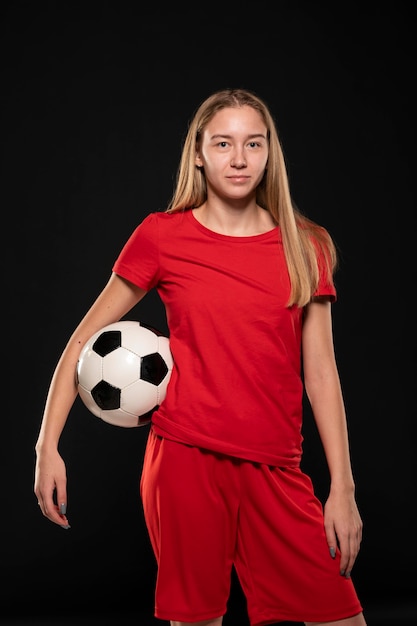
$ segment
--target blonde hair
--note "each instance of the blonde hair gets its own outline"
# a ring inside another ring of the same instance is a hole
[[[281,230],[284,251],[291,284],[291,290],[288,306],[296,305],[302,307],[310,302],[319,282],[320,270],[318,262],[318,250],[322,253],[325,264],[324,271],[330,281],[337,266],[337,256],[334,242],[326,230],[302,214],[292,201],[284,156],[274,120],[266,104],[254,93],[244,89],[226,89],[214,93],[201,103],[189,124],[177,173],[176,186],[166,212],[170,213],[200,207],[207,199],[207,186],[203,168],[197,168],[195,163],[196,155],[205,127],[220,109],[250,106],[260,114],[266,126],[269,145],[268,167],[262,180],[257,189],[256,200],[259,206],[267,210]]]

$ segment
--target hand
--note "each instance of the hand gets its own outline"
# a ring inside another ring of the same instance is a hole
[[[332,556],[336,554],[337,546],[340,551],[340,574],[345,577],[349,578],[357,556],[359,552],[362,538],[362,533],[363,523],[358,510],[354,496],[350,493],[331,491],[324,508],[324,521],[325,531],[330,552]]]
[[[37,497],[39,506],[44,516],[53,522],[65,529],[70,528],[66,515],[67,497],[66,484],[67,484],[65,463],[56,449],[52,452],[47,452],[43,451],[38,453],[35,470],[35,481],[34,492]],[[56,503],[53,496],[56,495]]]

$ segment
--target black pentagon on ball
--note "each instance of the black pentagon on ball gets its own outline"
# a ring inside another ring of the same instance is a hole
[[[121,331],[117,330],[112,330],[110,331],[106,331],[101,334],[94,343],[92,347],[94,351],[102,357],[103,357],[122,346],[121,337]]]
[[[98,407],[103,410],[112,410],[120,408],[121,390],[111,385],[105,381],[101,381],[91,390],[91,394]]]
[[[168,368],[161,354],[157,353],[152,353],[141,358],[141,363],[140,378],[145,381],[158,386],[163,380],[168,372]]]

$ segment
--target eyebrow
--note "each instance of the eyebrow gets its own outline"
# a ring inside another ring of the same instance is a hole
[[[226,134],[225,134],[218,133],[220,134],[211,135],[210,140],[222,138],[230,139],[234,136]],[[255,133],[257,134],[252,134],[247,136],[247,139],[251,139],[260,138],[266,139],[266,135],[265,135],[261,133]]]

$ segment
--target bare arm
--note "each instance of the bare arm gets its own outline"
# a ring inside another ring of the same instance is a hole
[[[71,336],[62,354],[54,372],[46,401],[44,413],[36,446],[35,486],[34,490],[43,514],[52,521],[64,527],[68,524],[65,514],[67,498],[65,465],[58,452],[59,439],[77,394],[76,379],[75,375],[78,359],[82,348],[88,339],[101,328],[120,319],[142,299],[147,292],[112,273],[107,284]],[[56,489],[57,504],[52,500]],[[60,510],[62,503],[64,507]]]
[[[362,533],[362,522],[355,500],[355,488],[351,465],[346,415],[334,350],[330,301],[317,300],[308,305],[304,324],[302,345],[305,389],[312,409],[324,450],[330,474],[330,493],[324,508],[325,518],[325,529],[329,547],[333,552],[339,544],[341,554],[340,570],[342,574],[349,576],[360,548]]]

